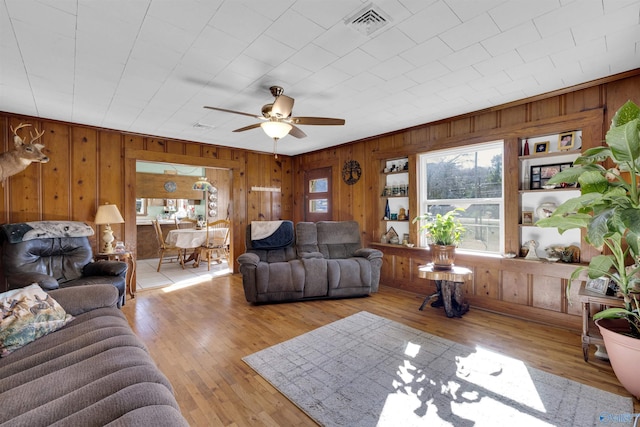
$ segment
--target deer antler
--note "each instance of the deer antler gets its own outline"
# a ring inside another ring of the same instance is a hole
[[[43,129],[43,131],[39,131],[36,129],[35,128],[36,134],[35,138],[32,132],[29,132],[31,138],[30,143],[32,143],[43,136],[45,132]]]
[[[14,136],[18,137],[22,142],[22,139],[17,133],[20,129],[26,127],[30,126],[32,125],[28,123],[22,124],[24,123],[20,123],[15,129],[11,126],[10,125],[10,129],[14,135]]]

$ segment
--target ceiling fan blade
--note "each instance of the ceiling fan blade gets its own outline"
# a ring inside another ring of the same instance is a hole
[[[293,108],[294,103],[294,99],[285,95],[281,95],[277,96],[272,106],[271,112],[272,116],[275,116],[279,118],[286,118],[290,116]]]
[[[288,134],[296,138],[305,138],[307,135],[299,128],[293,125],[292,124],[292,129],[290,130]]]
[[[204,106],[204,108],[219,111],[236,114],[242,115],[255,118],[261,118],[261,116],[258,116],[254,114],[248,113],[232,110],[215,107],[208,106]]]
[[[261,124],[260,123],[256,123],[251,125],[249,125],[232,131],[235,132],[241,132],[253,129],[260,127]]]
[[[292,117],[290,120],[292,124],[311,125],[344,125],[346,120],[342,119],[334,118],[312,117]]]

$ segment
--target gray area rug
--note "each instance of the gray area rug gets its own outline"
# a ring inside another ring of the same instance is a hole
[[[367,312],[361,312],[243,358],[245,362],[319,424],[327,426],[541,426],[588,426],[608,424],[617,416],[615,425],[627,425],[620,417],[634,412],[632,400],[529,367],[522,362],[479,347],[472,348],[446,340]]]

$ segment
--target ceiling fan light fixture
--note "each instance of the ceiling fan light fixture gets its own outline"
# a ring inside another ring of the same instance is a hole
[[[264,132],[271,138],[275,139],[279,139],[285,136],[289,133],[292,128],[292,125],[288,123],[276,121],[268,121],[260,124]]]

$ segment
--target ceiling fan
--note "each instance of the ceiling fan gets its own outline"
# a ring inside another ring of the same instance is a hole
[[[345,125],[345,119],[318,117],[291,117],[294,102],[294,98],[284,95],[284,89],[279,86],[271,86],[269,89],[272,95],[275,99],[273,103],[265,104],[262,108],[261,115],[252,114],[218,107],[204,106],[204,108],[219,111],[247,116],[261,120],[261,123],[257,123],[234,130],[233,132],[241,132],[261,127],[266,134],[274,140],[274,154],[277,141],[287,135],[290,135],[297,138],[303,138],[307,136],[297,125]]]

